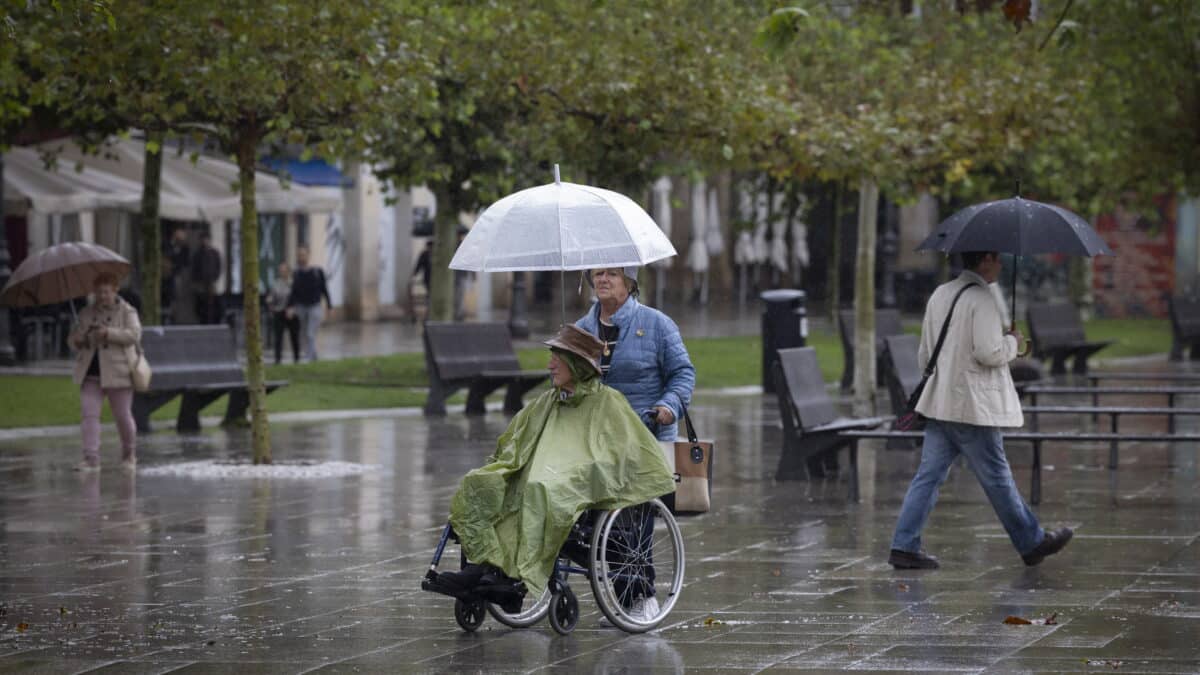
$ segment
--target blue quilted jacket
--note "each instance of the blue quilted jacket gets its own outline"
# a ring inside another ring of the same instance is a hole
[[[610,319],[620,330],[605,383],[622,393],[639,416],[645,411],[661,405],[671,409],[677,421],[682,419],[683,410],[689,404],[695,381],[695,372],[677,326],[668,316],[653,308],[641,305],[631,296]],[[599,335],[599,305],[597,301],[586,315],[577,321],[576,325],[594,334]],[[677,424],[659,428],[657,435],[659,440],[673,441],[677,436]]]

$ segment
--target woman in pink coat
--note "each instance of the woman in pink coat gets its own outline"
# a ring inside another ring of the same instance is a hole
[[[131,409],[133,394],[131,368],[137,357],[136,347],[141,338],[141,326],[136,310],[117,295],[117,277],[110,275],[100,275],[94,280],[94,302],[80,312],[78,322],[69,336],[69,343],[77,351],[73,382],[80,386],[82,418],[81,424],[83,459],[76,467],[77,471],[91,472],[100,470],[100,416],[103,398],[107,398],[121,439],[123,468],[130,470],[136,467],[136,428]]]

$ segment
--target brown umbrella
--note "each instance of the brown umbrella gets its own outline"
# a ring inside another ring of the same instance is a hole
[[[0,294],[0,304],[12,307],[28,307],[60,303],[87,295],[92,292],[96,277],[103,273],[113,274],[119,279],[125,276],[131,268],[129,261],[111,250],[99,245],[83,242],[70,242],[52,246],[25,259],[16,269]]]

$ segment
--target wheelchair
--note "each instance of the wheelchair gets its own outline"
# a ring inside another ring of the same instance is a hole
[[[422,589],[455,597],[455,617],[462,630],[473,632],[481,626],[487,614],[506,626],[517,628],[531,627],[548,616],[552,628],[562,636],[571,633],[579,622],[578,598],[568,583],[570,575],[582,575],[589,580],[593,596],[604,616],[615,626],[629,633],[643,633],[659,626],[678,601],[683,585],[685,557],[682,537],[676,520],[661,500],[654,499],[643,504],[607,511],[589,511],[575,523],[556,560],[553,572],[544,592],[537,598],[523,597],[519,607],[498,604],[477,590],[453,588],[439,582],[437,568],[450,541],[458,541],[449,523],[445,526],[430,566],[421,584]],[[460,547],[460,566],[465,568],[468,562]],[[524,591],[523,583],[515,582],[520,591]]]

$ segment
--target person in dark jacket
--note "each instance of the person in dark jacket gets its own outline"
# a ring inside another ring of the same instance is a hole
[[[222,262],[220,254],[211,244],[211,236],[206,233],[201,236],[201,244],[193,256],[191,266],[191,277],[194,290],[197,319],[202,324],[219,323],[221,319],[217,300],[216,283],[222,273]]]
[[[303,331],[304,339],[304,360],[309,361],[317,360],[316,340],[320,324],[323,318],[322,298],[326,309],[333,309],[328,291],[325,274],[319,266],[309,266],[309,250],[305,247],[299,247],[296,252],[297,267],[293,275],[291,291],[287,301],[287,311],[298,317]]]

